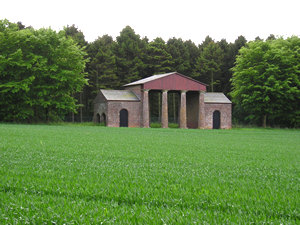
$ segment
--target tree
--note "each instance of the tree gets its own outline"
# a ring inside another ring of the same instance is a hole
[[[167,41],[167,50],[168,52],[171,56],[173,60],[173,66],[172,70],[184,74],[188,74],[188,71],[190,71],[190,58],[188,50],[184,44],[183,40],[180,37],[179,39],[175,38],[172,38]]]
[[[199,48],[190,40],[184,42],[184,45],[189,55],[189,66],[190,67],[186,68],[184,75],[185,74],[192,77],[194,72],[196,68],[196,63],[198,56],[199,58],[200,53]]]
[[[83,32],[80,30],[73,24],[72,26],[67,25],[67,27],[64,27],[64,30],[67,37],[71,37],[76,43],[82,47],[86,46],[87,45],[87,41],[86,43],[85,38]]]
[[[80,91],[86,82],[84,71],[86,60],[84,59],[85,53],[71,39],[67,39],[63,31],[58,33],[50,29],[44,29],[36,30],[28,28],[20,30],[17,24],[11,23],[6,20],[0,21],[0,78],[1,82],[0,87],[0,121],[29,121],[39,120],[46,121],[63,118],[66,113],[76,110],[77,106],[73,94]]]
[[[165,44],[164,40],[161,38],[157,38],[150,42],[147,49],[147,63],[149,76],[156,74],[162,73],[171,72],[173,62],[172,61],[172,56],[168,53],[166,49],[167,47]]]
[[[233,102],[241,107],[247,115],[247,119],[253,122],[262,121],[263,126],[266,127],[268,121],[270,125],[293,126],[299,126],[300,122],[300,107],[299,103],[300,99],[300,39],[297,37],[292,37],[285,40],[281,38],[275,40],[250,42],[247,46],[241,49],[237,58],[235,67],[233,69],[234,72],[232,80],[233,89],[231,93]]]
[[[246,45],[247,41],[244,36],[239,36],[235,41],[234,43],[229,43],[224,39],[221,40],[218,44],[222,50],[224,54],[223,62],[221,66],[220,77],[220,86],[218,87],[218,91],[220,91],[226,94],[228,94],[231,90],[232,89],[230,80],[232,77],[232,71],[231,69],[234,65],[235,59],[236,61],[236,56],[238,53],[239,49]]]
[[[117,73],[121,84],[125,84],[139,79],[143,76],[142,75],[145,70],[146,66],[144,62],[145,61],[146,43],[141,39],[139,35],[135,34],[134,30],[131,27],[127,26],[120,32],[120,34],[117,38],[117,43],[114,49],[114,53],[116,57]]]
[[[98,93],[100,88],[117,88],[121,85],[119,82],[117,75],[116,58],[114,54],[113,55],[113,50],[116,44],[113,40],[111,36],[106,35],[99,37],[93,42],[89,44],[88,50],[88,54],[91,59],[88,65],[89,78],[89,83],[91,86],[94,94]]]
[[[204,42],[206,46],[202,46],[201,49],[200,55],[197,59],[196,64],[196,70],[194,74],[194,78],[205,83],[209,83],[210,85],[210,91],[213,92],[219,89],[220,83],[220,73],[223,60],[224,56],[222,49],[213,41],[209,43]]]
[[[79,30],[74,24],[71,26],[67,25],[67,27],[64,27],[64,29],[66,37],[71,38],[73,39],[75,43],[76,43],[82,48],[86,51],[87,41],[86,43],[84,35],[81,30]],[[88,98],[89,92],[88,94],[87,86],[84,86],[84,87],[80,93],[75,93],[74,96],[79,102],[80,103],[79,112],[79,121],[82,122],[83,120],[83,114],[87,115],[89,111],[89,102]],[[74,119],[75,117],[73,111],[72,113],[72,120],[74,123]]]

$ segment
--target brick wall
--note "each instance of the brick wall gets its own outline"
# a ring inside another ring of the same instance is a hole
[[[136,86],[131,86],[125,87],[125,90],[130,90],[135,93],[138,98],[141,99],[142,99],[142,85],[134,85]]]
[[[94,101],[94,107],[93,122],[97,123],[100,121],[97,121],[97,114],[101,115],[100,116],[104,113],[106,116],[106,118],[108,118],[107,109],[107,104],[105,99],[101,92],[99,92]]]
[[[218,103],[220,104],[212,103],[205,103],[205,117],[204,128],[208,129],[212,129],[213,125],[213,112],[216,110],[220,111],[220,128],[223,129],[230,129],[232,126],[231,121],[232,117],[231,112],[231,104],[224,104]]]
[[[141,102],[137,102],[113,101],[109,101],[107,104],[107,112],[109,116],[107,116],[107,126],[112,127],[119,127],[120,111],[125,108],[128,112],[128,126],[131,127],[139,127],[142,125],[141,122],[141,114],[142,106]]]

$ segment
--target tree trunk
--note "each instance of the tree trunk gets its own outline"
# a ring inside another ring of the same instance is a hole
[[[82,123],[83,122],[82,119],[82,110],[83,112],[82,107],[82,92],[80,92],[80,122]]]
[[[263,118],[263,127],[266,128],[267,126],[267,115],[264,115]]]
[[[214,92],[214,80],[213,73],[211,70],[211,92]]]
[[[48,124],[49,120],[49,111],[48,106],[45,110],[46,121]]]

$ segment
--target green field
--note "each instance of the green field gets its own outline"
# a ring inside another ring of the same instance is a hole
[[[122,128],[110,128],[94,126],[15,125],[0,124],[0,224],[153,224],[264,224],[300,224],[300,130],[268,129],[199,130]]]

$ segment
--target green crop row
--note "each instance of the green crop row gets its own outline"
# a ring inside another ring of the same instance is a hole
[[[300,130],[258,129],[208,130],[126,128],[112,128],[97,126],[76,126],[18,125],[0,124],[0,224],[194,224],[296,224],[300,222],[300,163]]]

